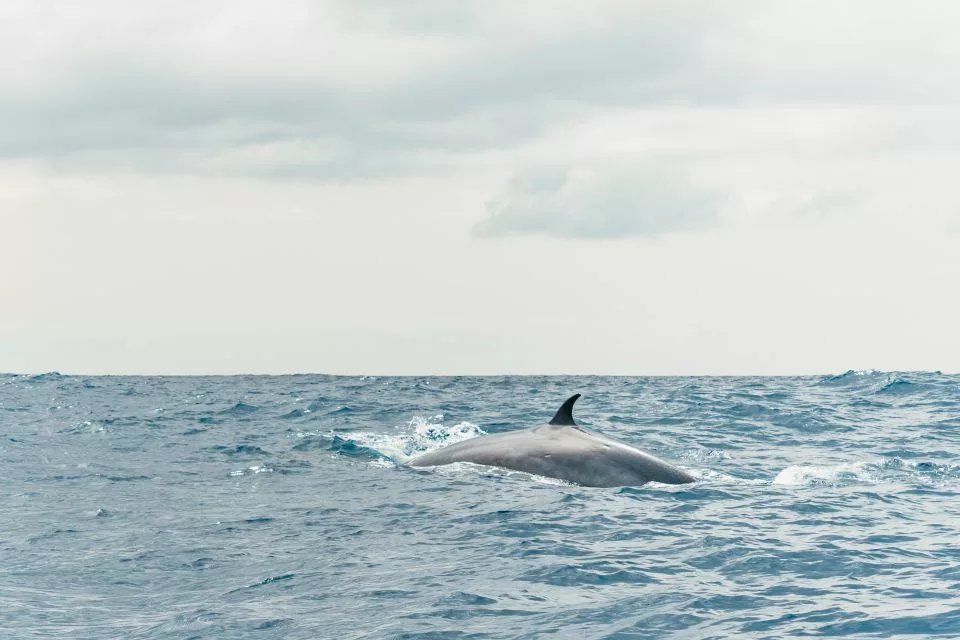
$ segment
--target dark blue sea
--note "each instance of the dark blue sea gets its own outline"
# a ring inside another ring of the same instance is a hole
[[[0,638],[607,638],[960,637],[960,375],[852,371],[840,375],[765,378],[723,377],[339,377],[318,375],[205,377],[2,376],[0,385]],[[411,456],[458,440],[543,423],[575,391],[584,394],[574,412],[581,425],[633,444],[694,473],[694,485],[597,489],[469,464],[424,471],[404,466]]]

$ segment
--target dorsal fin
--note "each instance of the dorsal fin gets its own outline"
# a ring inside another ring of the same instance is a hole
[[[573,418],[572,413],[573,407],[575,403],[581,396],[579,393],[572,396],[562,404],[549,424],[554,425],[577,426]]]

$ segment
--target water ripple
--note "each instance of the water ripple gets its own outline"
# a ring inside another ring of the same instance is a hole
[[[0,560],[0,626],[10,637],[463,638],[775,638],[798,635],[841,637],[960,637],[960,542],[960,377],[933,372],[849,371],[838,375],[777,378],[488,377],[412,378],[315,376],[147,377],[2,376],[0,383],[4,436],[0,441]],[[519,428],[549,419],[559,402],[575,391],[585,394],[577,412],[582,423],[676,462],[697,477],[695,485],[589,489],[538,477],[470,464],[427,470],[405,467],[410,457],[465,439]]]

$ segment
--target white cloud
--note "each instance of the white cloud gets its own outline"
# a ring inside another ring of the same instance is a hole
[[[392,175],[431,174],[472,162],[475,154],[496,150],[508,155],[553,128],[582,124],[594,109],[644,109],[689,105],[711,108],[804,105],[816,119],[820,105],[954,104],[960,94],[951,78],[960,60],[948,17],[959,12],[952,3],[920,2],[904,13],[897,3],[807,4],[752,2],[528,2],[521,8],[506,2],[290,2],[281,11],[259,2],[233,2],[228,11],[216,5],[176,2],[150,7],[103,0],[67,9],[41,1],[4,3],[0,19],[0,135],[0,158],[29,158],[68,170],[115,168],[195,174],[328,179],[369,179]],[[956,126],[948,125],[946,135],[956,141]]]
[[[721,204],[716,196],[693,182],[682,166],[666,157],[621,164],[607,163],[591,166],[563,167],[538,167],[521,172],[508,182],[503,193],[488,205],[489,217],[475,226],[475,234],[482,236],[537,234],[587,238],[608,238],[635,235],[654,236],[673,231],[700,230],[715,223]]]
[[[537,372],[784,373],[865,367],[959,369],[960,346],[948,321],[960,315],[955,296],[944,295],[960,275],[951,253],[960,219],[958,88],[955,2],[788,2],[394,2],[376,1],[205,4],[173,1],[148,6],[103,0],[78,4],[12,0],[0,4],[0,264],[7,277],[0,280],[0,368],[133,371]]]

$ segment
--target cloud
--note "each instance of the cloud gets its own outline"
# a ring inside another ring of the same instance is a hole
[[[290,0],[280,3],[240,0],[231,3],[5,0],[0,9],[0,265],[11,277],[0,280],[9,313],[0,314],[0,344],[18,345],[10,368],[113,371],[307,370],[421,372],[585,371],[668,373],[798,372],[856,367],[955,368],[960,356],[949,322],[958,315],[956,296],[943,296],[959,278],[954,236],[943,235],[960,217],[958,82],[960,47],[954,32],[960,5],[946,0],[845,2],[614,0],[409,0]],[[562,243],[577,259],[556,261],[558,237],[627,240]],[[929,307],[933,325],[917,343],[915,309]],[[521,234],[523,242],[477,241]],[[558,351],[575,334],[578,346]],[[558,299],[572,302],[555,314]]]
[[[259,2],[236,2],[228,12],[213,6],[174,2],[159,10],[102,0],[70,12],[54,11],[44,2],[12,2],[4,8],[0,26],[0,159],[36,159],[64,169],[118,168],[152,172],[330,179],[437,172],[455,166],[458,158],[490,150],[510,150],[599,103],[638,103],[676,99],[672,77],[695,61],[702,38],[719,12],[697,2],[700,11],[681,10],[665,2],[645,3],[641,10],[621,1],[592,4],[532,2],[519,11],[513,4],[468,2],[453,9],[448,3],[418,2],[399,10],[388,2],[291,2],[280,12]]]
[[[681,104],[705,107],[779,103],[957,101],[960,90],[942,77],[960,62],[960,52],[945,20],[929,18],[956,10],[952,5],[923,3],[906,15],[896,3],[871,3],[856,9],[823,4],[831,19],[805,5],[753,2],[550,2],[444,2],[425,0],[399,5],[380,0],[285,3],[282,10],[253,0],[232,3],[228,12],[214,5],[173,1],[153,8],[103,0],[64,12],[45,0],[10,2],[0,12],[0,159],[34,159],[65,170],[93,168],[188,174],[344,180],[451,171],[477,154],[493,151],[509,154],[556,127],[580,121],[597,108],[647,108]],[[877,29],[858,29],[863,14]]]
[[[702,229],[716,224],[720,202],[720,195],[696,184],[681,164],[669,161],[646,160],[642,162],[569,167],[538,167],[519,172],[507,183],[502,194],[488,205],[489,216],[475,226],[474,233],[479,236],[538,235],[566,237],[611,238],[630,236],[655,236],[670,232]]]
[[[0,162],[33,162],[61,172],[122,172],[337,182],[498,171],[489,192],[505,174],[518,177],[502,188],[477,234],[540,233],[602,237],[696,229],[715,224],[715,207],[758,188],[743,176],[770,174],[769,162],[827,181],[821,167],[835,162],[853,142],[829,122],[835,107],[853,107],[877,125],[857,141],[864,164],[869,152],[894,143],[901,149],[936,144],[948,156],[960,149],[960,130],[951,114],[960,98],[960,85],[944,81],[960,63],[960,50],[944,16],[960,10],[950,3],[921,2],[905,14],[898,3],[803,4],[757,2],[579,1],[483,2],[291,1],[280,9],[249,0],[232,3],[229,9],[177,0],[148,8],[116,1],[98,0],[64,12],[45,0],[9,1],[0,12]],[[655,124],[641,129],[634,147],[609,151],[623,142],[588,139],[576,150],[553,143],[567,132],[609,119],[612,112],[650,115]],[[676,153],[698,160],[698,180],[672,162],[661,168],[644,159]],[[941,109],[949,115],[930,121],[890,113],[920,105]],[[566,176],[553,192],[524,185],[541,171]],[[729,174],[735,166],[740,173],[706,189],[699,174]],[[809,184],[793,199],[821,202],[821,185]],[[699,111],[721,135],[703,130],[689,111]],[[789,106],[801,115],[784,119],[777,114]],[[681,113],[672,120],[658,117],[665,112]]]

